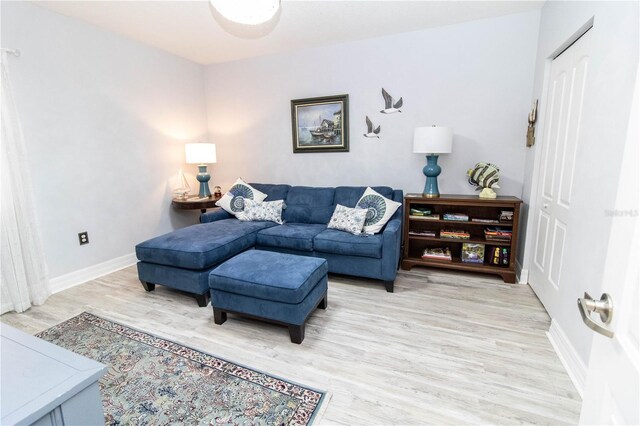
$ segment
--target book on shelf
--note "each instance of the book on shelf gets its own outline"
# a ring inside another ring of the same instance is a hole
[[[431,210],[430,209],[422,208],[411,207],[410,210],[410,215],[415,216],[426,216],[431,214]]]
[[[507,222],[509,223],[513,221],[513,211],[509,210],[503,210],[500,212],[499,221],[500,222]]]
[[[436,236],[436,231],[428,230],[409,230],[408,234],[414,236],[437,237]]]
[[[484,230],[485,239],[489,241],[498,241],[507,242],[511,240],[512,234],[512,229],[507,229],[496,227],[489,227]]]
[[[440,233],[440,237],[442,238],[457,239],[464,239],[462,240],[470,239],[470,235],[469,232],[462,230],[457,230],[443,229]]]
[[[443,220],[454,221],[469,221],[469,217],[467,214],[461,213],[444,213],[443,216]]]
[[[480,264],[484,263],[485,249],[485,245],[480,243],[463,243],[462,248],[461,254],[461,258],[462,262],[471,263],[476,263]]]
[[[495,219],[474,218],[473,218],[472,217],[471,222],[479,223],[494,224],[499,224],[500,222],[499,220]]]
[[[423,253],[422,257],[423,259],[434,260],[451,261],[452,259],[450,249],[446,247],[444,248],[426,248]]]
[[[438,220],[440,219],[440,215],[435,213],[431,214],[423,215],[416,215],[410,214],[410,219],[423,220]]]

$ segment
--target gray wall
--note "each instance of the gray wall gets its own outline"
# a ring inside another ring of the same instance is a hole
[[[425,163],[424,156],[412,153],[413,128],[433,124],[451,126],[454,130],[453,154],[440,156],[439,164],[444,168],[439,180],[441,193],[475,193],[466,179],[466,170],[479,161],[495,162],[501,169],[501,194],[520,196],[524,179],[526,120],[530,105],[539,19],[539,11],[525,13],[367,40],[208,66],[205,72],[210,140],[218,145],[218,162],[212,169],[212,180],[226,189],[239,175],[250,181],[315,185],[388,185],[410,192],[421,192],[425,181],[422,169]],[[351,149],[349,153],[292,154],[290,99],[349,93]],[[385,115],[378,113],[383,106],[381,87],[394,96],[404,98],[403,113]],[[381,140],[365,138],[365,114],[382,127]]]
[[[2,46],[21,49],[21,58],[8,57],[15,97],[26,143],[29,163],[27,169],[32,176],[37,217],[51,278],[56,277],[132,253],[137,242],[195,221],[197,217],[174,213],[170,207],[171,192],[167,182],[184,163],[184,144],[206,136],[205,106],[202,67],[159,50],[150,48],[76,20],[40,8],[28,2],[2,2]],[[90,244],[80,247],[76,236],[79,231],[89,231]]]

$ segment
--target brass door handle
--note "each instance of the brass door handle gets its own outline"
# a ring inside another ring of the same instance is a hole
[[[602,322],[606,325],[611,323],[613,312],[613,305],[612,298],[606,293],[602,294],[600,300],[594,300],[586,291],[583,298],[578,298],[577,300],[578,306],[583,322],[591,329],[607,337],[611,338],[614,336],[614,332],[602,325],[594,321],[591,317],[591,312],[595,312],[599,314]]]

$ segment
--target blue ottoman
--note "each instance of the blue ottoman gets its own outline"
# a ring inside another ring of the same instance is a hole
[[[212,270],[209,276],[209,284],[215,323],[222,324],[227,320],[227,313],[235,313],[246,317],[263,320],[288,326],[291,341],[299,344],[304,340],[305,323],[310,314],[317,308],[325,309],[327,305],[327,279],[328,267],[325,259],[258,250],[249,250],[234,257]]]
[[[254,246],[257,232],[276,225],[274,222],[242,222],[236,219],[227,219],[214,222],[189,226],[149,240],[136,245],[138,276],[145,290],[152,292],[157,284],[194,294],[199,306],[203,307],[207,306],[210,293],[208,279],[210,271],[224,261]]]

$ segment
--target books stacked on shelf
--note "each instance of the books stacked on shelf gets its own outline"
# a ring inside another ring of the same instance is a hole
[[[490,228],[485,228],[484,233],[486,241],[494,241],[507,242],[511,241],[512,231],[511,229],[506,229],[498,227],[488,227]]]
[[[408,235],[416,236],[435,237],[436,237],[436,231],[430,230],[410,230]]]
[[[496,219],[489,219],[477,218],[473,218],[472,217],[471,222],[480,223],[492,224],[496,224],[500,223],[500,221]]]
[[[418,207],[411,207],[410,210],[410,215],[415,216],[426,216],[431,214],[431,210],[426,208]]]
[[[451,261],[452,259],[451,254],[449,248],[426,248],[423,253],[422,259],[431,260]]]
[[[447,213],[443,214],[443,220],[454,221],[469,221],[469,217],[467,214],[461,213]]]
[[[436,213],[427,214],[425,215],[414,215],[412,212],[410,215],[410,219],[423,220],[438,220],[440,219],[440,215]]]
[[[462,262],[471,263],[476,263],[480,264],[484,263],[485,248],[485,244],[475,243],[463,243],[462,247],[461,258]]]
[[[513,222],[513,211],[509,210],[502,210],[500,214],[499,221],[502,222],[509,223]]]
[[[491,252],[491,256],[489,262],[491,265],[498,266],[507,267],[509,266],[510,250],[508,247],[494,247]]]
[[[458,239],[465,240],[470,239],[470,235],[469,232],[462,230],[457,230],[443,229],[440,233],[440,237],[443,238],[454,239]]]

